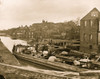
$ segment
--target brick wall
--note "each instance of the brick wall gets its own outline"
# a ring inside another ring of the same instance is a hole
[[[90,27],[90,20],[81,20],[81,28],[80,32],[81,30],[80,35],[80,50],[87,53],[87,52],[90,53],[94,51],[97,52],[98,50],[98,35],[97,37],[98,33],[98,30],[97,32],[98,27],[97,24],[97,20],[96,19],[92,19],[93,23],[92,27],[91,25]],[[89,39],[89,35],[92,34],[92,40]],[[84,25],[84,22],[87,21],[87,26]],[[84,38],[84,34],[86,34],[86,38]],[[90,46],[91,44],[92,48],[91,50]]]

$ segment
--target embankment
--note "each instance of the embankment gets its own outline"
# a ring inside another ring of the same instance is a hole
[[[4,45],[0,40],[0,60],[3,60],[2,64],[3,63],[4,63],[12,65],[20,65],[18,61],[15,57],[15,56],[11,54],[11,53]]]
[[[74,77],[70,76],[72,77],[68,76],[64,76],[64,73],[58,73],[53,71],[51,72],[37,69],[31,69],[17,66],[9,65],[1,63],[0,64],[0,74],[1,74],[7,79],[73,79],[77,76]]]
[[[36,69],[31,69],[17,66],[9,65],[1,63],[0,64],[0,74],[4,76],[5,78],[6,79],[100,79],[100,76],[98,75],[94,75],[90,76],[88,75],[82,76],[78,76],[78,74],[76,73],[66,72],[62,73],[64,72],[60,73],[56,72],[52,71],[52,72],[42,70]]]

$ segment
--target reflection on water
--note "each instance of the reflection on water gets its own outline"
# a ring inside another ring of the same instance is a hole
[[[10,51],[12,52],[13,45],[20,44],[28,45],[27,44],[27,42],[22,40],[16,39],[18,40],[13,40],[9,37],[0,37],[2,42],[3,42],[3,43],[9,50]]]

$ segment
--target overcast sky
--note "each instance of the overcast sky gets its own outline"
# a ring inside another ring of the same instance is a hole
[[[84,16],[91,10],[95,7],[99,10],[100,10],[100,0],[0,0],[0,29],[6,29],[20,26],[21,25],[30,25],[34,23],[38,23],[38,22],[40,23],[43,19],[48,21],[51,22],[62,22],[72,20],[74,20],[78,18],[82,18]]]

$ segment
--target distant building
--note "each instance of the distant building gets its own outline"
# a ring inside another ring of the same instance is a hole
[[[23,39],[27,38],[28,39],[32,37],[32,33],[31,35],[32,31],[31,33],[28,27],[19,27],[19,28],[15,30],[12,34],[12,38],[18,38]]]
[[[87,53],[95,52],[99,52],[100,54],[100,12],[95,8],[89,12],[86,16],[81,19],[80,24],[81,22],[80,35],[80,50]]]
[[[0,36],[6,36],[8,34],[4,33],[0,33]]]

